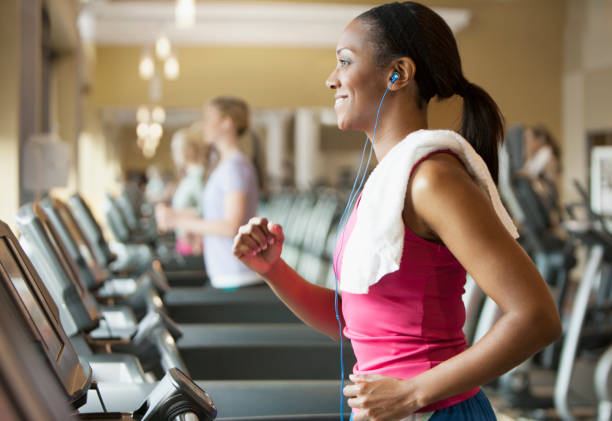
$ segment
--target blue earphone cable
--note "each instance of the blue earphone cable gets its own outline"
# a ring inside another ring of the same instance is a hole
[[[340,392],[340,420],[344,420],[343,413],[343,400],[344,378],[343,344],[342,335],[342,325],[339,313],[338,274],[336,262],[342,251],[344,242],[345,224],[348,217],[347,213],[348,209],[352,209],[353,204],[357,196],[363,185],[371,159],[376,132],[379,121],[379,117],[383,102],[392,84],[397,80],[396,73],[393,76],[391,83],[385,91],[380,101],[378,106],[373,134],[370,144],[370,150],[368,159],[365,168],[363,168],[363,172],[357,191],[355,188],[361,172],[366,148],[369,138],[366,138],[366,142],[363,149],[359,168],[356,176],[346,205],[337,226],[334,243],[337,244],[340,229],[342,229],[342,234],[340,246],[338,252],[334,254],[334,258],[332,261],[332,267],[335,277],[335,296],[334,303],[336,318],[339,328],[340,356],[341,381]]]

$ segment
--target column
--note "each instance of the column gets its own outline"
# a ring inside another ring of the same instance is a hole
[[[287,178],[285,162],[287,158],[288,132],[288,125],[293,114],[290,110],[275,110],[266,112],[263,116],[264,124],[266,128],[266,174],[268,178],[270,188],[274,189],[281,186],[283,180]]]
[[[321,162],[320,155],[320,116],[318,111],[310,109],[303,108],[296,110],[295,121],[295,176],[296,186],[298,189],[309,190],[320,175],[320,166]]]

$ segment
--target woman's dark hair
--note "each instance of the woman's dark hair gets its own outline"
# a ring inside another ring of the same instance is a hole
[[[415,2],[396,2],[372,8],[360,15],[358,19],[369,27],[368,37],[375,50],[375,61],[378,66],[384,67],[394,60],[403,57],[409,57],[414,61],[416,68],[415,79],[419,94],[419,107],[425,107],[434,96],[441,99],[448,98],[456,94],[463,98],[463,111],[461,134],[465,137],[484,160],[494,180],[498,179],[498,149],[503,139],[504,119],[497,105],[487,92],[478,86],[467,81],[463,74],[457,44],[450,28],[440,16],[427,7]]]

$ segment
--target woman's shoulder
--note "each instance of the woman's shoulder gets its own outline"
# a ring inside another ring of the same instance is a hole
[[[439,241],[436,231],[432,225],[432,221],[448,218],[459,209],[471,208],[475,203],[489,202],[484,193],[476,184],[457,157],[448,153],[438,153],[423,161],[415,170],[413,176],[409,182],[404,207],[404,223],[418,235],[430,241]]]
[[[433,196],[451,194],[458,192],[461,186],[467,184],[473,185],[474,181],[468,173],[464,165],[457,156],[452,153],[445,151],[441,151],[429,156],[418,164],[413,170],[412,176],[409,182],[410,191],[413,201],[431,199]]]
[[[255,173],[254,166],[249,156],[244,153],[245,152],[240,151],[235,154],[227,160],[226,170],[231,172],[240,174],[242,176],[249,176]]]
[[[436,180],[441,178],[454,177],[463,174],[469,176],[465,166],[458,154],[449,149],[442,148],[431,152],[416,162],[411,173],[413,179],[422,178]]]
[[[248,157],[242,153],[236,153],[221,162],[210,177],[208,183],[210,184],[211,180],[214,180],[214,184],[224,186],[223,188],[231,190],[252,190],[253,180],[256,180],[256,174]]]
[[[242,163],[242,153],[236,153],[218,163],[214,170],[217,176],[222,175],[226,175],[234,172],[241,167]]]
[[[425,219],[425,214],[441,206],[443,201],[463,190],[465,186],[461,186],[462,183],[473,183],[463,165],[457,156],[447,151],[438,151],[427,156],[416,164],[412,170],[412,174],[409,180],[404,201],[404,207],[402,215],[404,223],[413,233],[426,240],[436,243],[440,241]]]

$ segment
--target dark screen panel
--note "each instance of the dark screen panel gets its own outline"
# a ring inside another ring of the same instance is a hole
[[[35,294],[31,289],[17,260],[15,255],[7,243],[7,239],[3,237],[0,243],[0,263],[4,269],[23,304],[29,313],[31,319],[34,324],[45,347],[53,360],[57,361],[63,348],[63,343],[56,331],[49,321]]]
[[[82,256],[85,260],[87,265],[91,268],[95,266],[95,261],[86,239],[80,229],[76,221],[65,204],[55,207],[60,217],[68,229],[76,243]]]
[[[55,232],[47,226],[46,222],[41,220],[41,224],[49,242],[50,242],[67,276],[69,277],[81,296],[85,293],[84,289],[85,289],[80,280],[79,275],[75,273],[74,269],[69,262],[64,250],[61,245],[61,240],[57,236]]]

